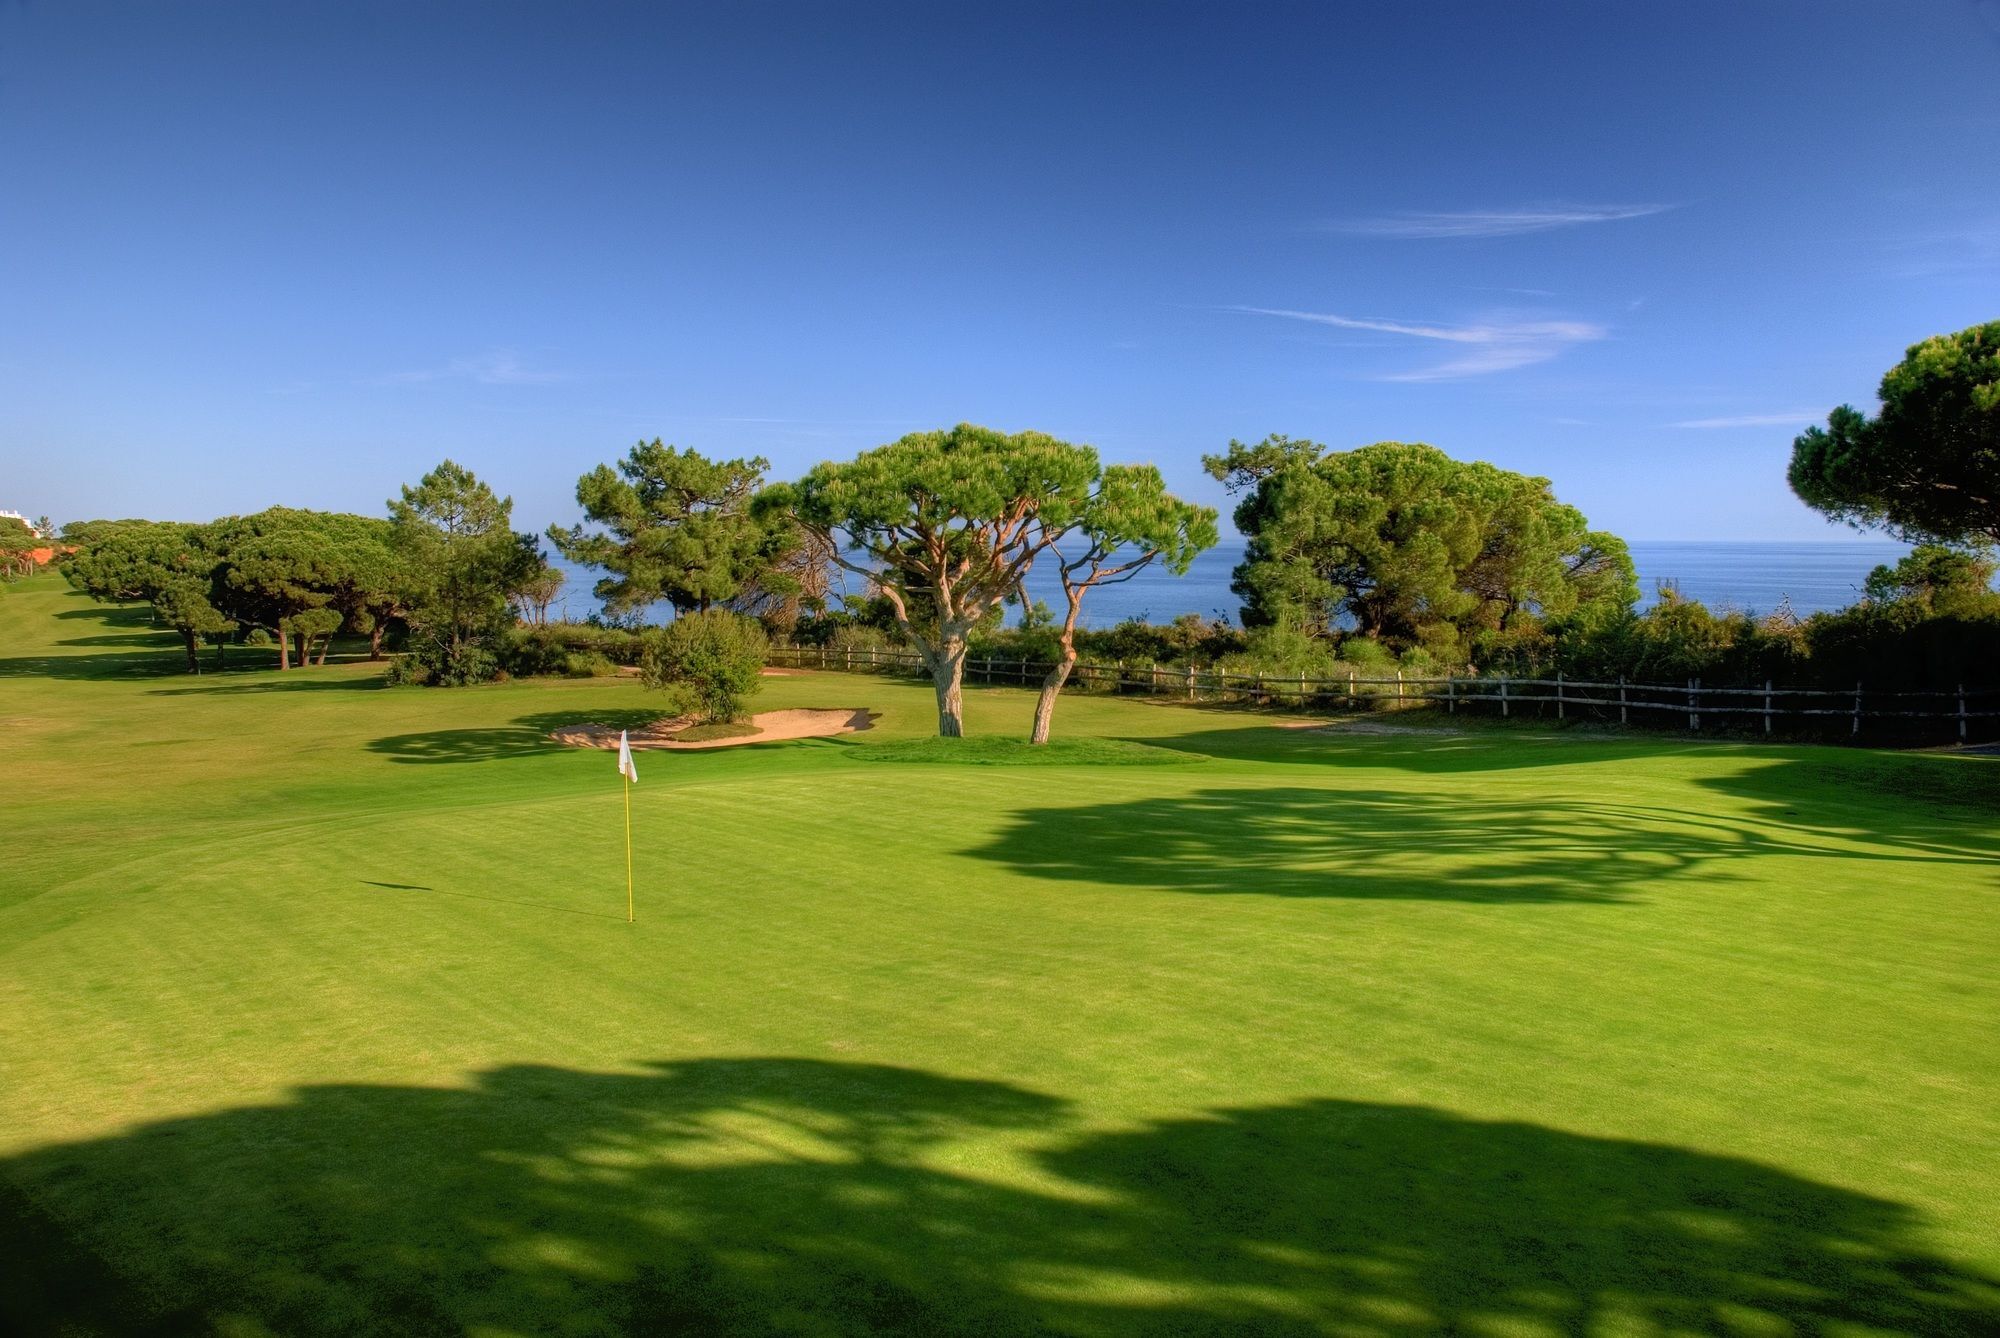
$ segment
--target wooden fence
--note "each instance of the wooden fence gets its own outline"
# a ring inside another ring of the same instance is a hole
[[[1313,711],[1373,711],[1424,706],[1491,711],[1501,716],[1553,714],[1567,720],[1573,707],[1586,717],[1628,724],[1671,724],[1699,732],[1706,717],[1721,725],[1748,725],[1770,735],[1781,724],[1798,724],[1859,738],[1867,721],[1965,741],[1994,732],[1979,722],[2000,720],[2000,687],[1922,691],[1872,691],[1859,681],[1852,690],[1781,687],[1768,681],[1760,687],[1704,687],[1698,678],[1682,684],[1476,676],[1310,677],[1269,674],[1230,674],[1213,668],[1077,664],[1069,681],[1079,690],[1152,696],[1189,703],[1238,703]],[[915,652],[872,648],[777,647],[770,658],[774,666],[864,672],[923,673]],[[1050,666],[1032,661],[982,658],[966,661],[966,682],[1040,686]]]

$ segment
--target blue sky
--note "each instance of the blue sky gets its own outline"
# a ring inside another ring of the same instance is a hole
[[[1782,477],[1792,434],[1842,400],[1870,405],[1878,376],[1917,338],[2000,316],[2000,4],[1956,0],[1871,4],[973,5],[142,4],[0,0],[0,505],[63,518],[133,514],[197,519],[279,503],[379,513],[393,489],[448,454],[514,495],[522,528],[572,519],[575,476],[652,435],[712,453],[767,455],[780,475],[920,429],[966,420],[1090,440],[1111,460],[1153,460],[1186,492],[1221,501],[1198,456],[1275,430],[1343,446],[1400,438],[1547,476],[1596,523],[1634,538],[1845,538],[1791,499]]]

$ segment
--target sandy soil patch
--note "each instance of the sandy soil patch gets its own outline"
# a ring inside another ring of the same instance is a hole
[[[671,736],[692,724],[687,720],[664,720],[630,734],[631,748],[693,751],[792,739],[826,737],[871,729],[875,714],[864,708],[813,709],[806,708],[772,711],[755,715],[750,722],[757,732],[737,737],[681,743]],[[582,723],[553,729],[549,737],[569,746],[615,750],[620,730],[596,724]]]

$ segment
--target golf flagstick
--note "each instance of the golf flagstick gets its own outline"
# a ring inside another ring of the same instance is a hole
[[[628,923],[634,921],[633,863],[631,828],[630,789],[637,781],[636,768],[629,745],[628,732],[621,730],[619,745],[618,768],[621,778],[621,788],[624,792],[625,812],[625,837],[627,862]]]

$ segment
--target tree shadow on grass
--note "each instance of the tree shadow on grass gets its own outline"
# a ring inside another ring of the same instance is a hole
[[[1714,881],[1735,876],[1730,866],[1748,858],[1774,855],[1935,863],[1944,877],[1986,866],[1988,861],[1950,848],[1919,854],[1837,849],[1799,838],[1778,825],[1647,806],[1554,799],[1495,800],[1379,789],[1244,786],[1097,805],[1033,808],[1013,812],[989,843],[967,853],[1040,877],[1198,893],[1435,900],[1487,903],[1608,903],[1628,900],[1652,883],[1698,876]]]
[[[297,1334],[555,1332],[750,1334],[1402,1334],[1508,1328],[1533,1332],[1824,1332],[1843,1323],[1914,1334],[1990,1332],[2000,1316],[1997,1282],[1924,1248],[1909,1208],[1748,1161],[1421,1108],[1332,1100],[1207,1111],[1107,1133],[1084,1127],[1064,1100],[1018,1087],[888,1067],[797,1059],[708,1059],[611,1074],[519,1065],[487,1072],[465,1087],[312,1086],[282,1104],[172,1120],[90,1142],[42,1148],[0,1163],[0,1236],[10,1270],[0,1309],[11,1333],[236,1330]]]
[[[318,671],[327,668],[340,668],[368,664],[364,657],[351,658],[336,656],[325,666],[314,666],[309,670],[278,671],[275,664],[250,666],[202,675],[203,679],[228,679],[235,676],[239,681],[201,682],[196,685],[155,689],[150,695],[161,696],[258,695],[272,693],[307,692],[373,692],[388,689],[388,682],[379,672],[349,676],[329,676]],[[376,669],[386,667],[378,663]]]
[[[448,764],[488,762],[565,750],[565,746],[548,737],[553,729],[584,723],[634,731],[645,728],[670,714],[662,708],[580,708],[571,710],[524,715],[509,725],[420,732],[381,737],[367,742],[368,750],[406,764]]]
[[[1636,769],[1687,756],[1740,765],[1689,781],[1702,789],[1757,801],[1750,818],[1710,819],[1710,826],[1756,829],[1798,853],[1828,838],[1868,842],[1926,857],[1989,863],[2000,850],[2000,766],[1978,759],[1805,745],[1686,743],[1593,735],[1535,738],[1488,730],[1459,735],[1343,733],[1338,728],[1290,731],[1266,726],[1146,740],[1155,746],[1233,760],[1439,775],[1539,767],[1616,763]],[[1673,817],[1671,809],[1629,810]],[[1940,818],[1959,828],[1940,831]]]
[[[1451,774],[1654,759],[1677,751],[1670,742],[1603,735],[1529,737],[1503,730],[1454,731],[1442,724],[1402,725],[1362,717],[1296,729],[1270,723],[1130,740],[1214,758],[1265,763],[1352,767],[1380,767],[1426,774]],[[1405,730],[1409,732],[1378,733],[1374,730]]]

